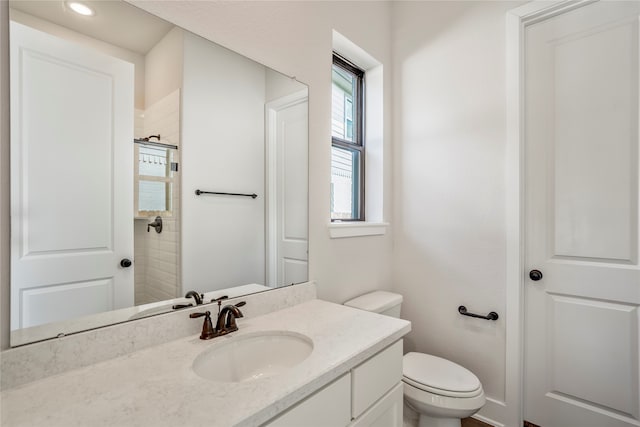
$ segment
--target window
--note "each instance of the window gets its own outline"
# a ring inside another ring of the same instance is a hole
[[[174,174],[177,170],[177,165],[174,161],[174,153],[177,147],[158,143],[136,140],[136,165],[137,181],[136,216],[170,215],[172,210],[173,182]]]
[[[331,221],[364,221],[364,164],[365,156],[364,133],[364,71],[355,66],[338,55],[334,53],[332,71],[332,146],[331,169]]]

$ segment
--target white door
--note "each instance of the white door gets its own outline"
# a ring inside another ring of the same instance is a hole
[[[639,374],[639,336],[640,272],[638,265],[639,133],[639,2],[588,2],[572,10],[528,26],[525,31],[525,62],[526,260],[525,297],[525,420],[544,427],[616,427],[640,425]],[[531,270],[539,270],[541,277]]]
[[[10,32],[11,58],[11,330],[18,329],[133,305],[133,267],[122,268],[119,261],[133,256],[133,164],[133,64],[104,55],[11,21]]]
[[[308,281],[308,106],[307,89],[299,93],[288,96],[267,104],[268,140],[268,164],[267,168],[268,182],[268,209],[267,270],[268,286],[275,287]]]

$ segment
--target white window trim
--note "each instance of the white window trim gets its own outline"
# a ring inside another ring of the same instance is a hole
[[[341,238],[359,237],[366,236],[385,235],[389,224],[385,222],[364,222],[355,221],[351,222],[333,222],[328,225],[330,238],[334,239]]]
[[[384,222],[384,195],[383,186],[385,148],[384,127],[384,111],[383,92],[384,88],[383,65],[369,54],[337,31],[333,30],[332,46],[333,50],[365,71],[366,78],[365,115],[366,115],[364,132],[366,137],[365,162],[365,221],[356,221],[358,225],[350,221],[341,222],[333,221],[329,227],[331,238],[353,237],[385,234],[388,223]]]

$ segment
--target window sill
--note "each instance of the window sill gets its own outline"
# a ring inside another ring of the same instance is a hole
[[[334,222],[329,224],[329,234],[331,239],[367,236],[382,235],[386,234],[386,230],[389,224],[382,222],[378,223],[368,222]]]

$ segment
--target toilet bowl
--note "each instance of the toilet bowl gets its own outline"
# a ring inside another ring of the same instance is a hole
[[[446,359],[427,354],[411,352],[405,355],[403,359],[403,383],[405,403],[419,414],[419,427],[460,427],[460,419],[473,415],[486,403],[485,395],[480,382],[476,376],[465,368]]]
[[[461,427],[461,419],[472,415],[485,405],[486,399],[482,386],[478,378],[469,370],[449,360],[424,353],[410,352],[403,357],[403,386],[405,403],[419,414],[419,427]],[[401,295],[383,291],[375,291],[344,303],[348,306],[395,317],[400,317]]]

